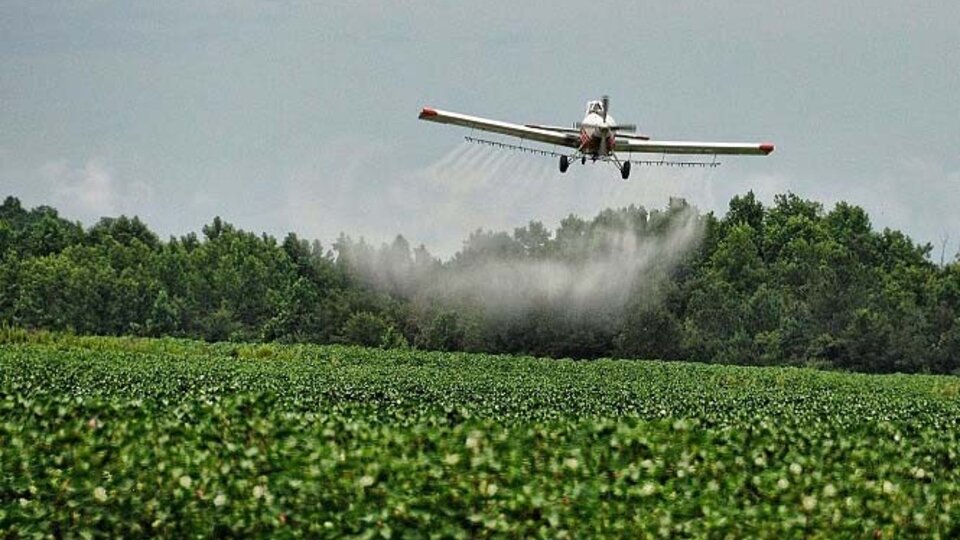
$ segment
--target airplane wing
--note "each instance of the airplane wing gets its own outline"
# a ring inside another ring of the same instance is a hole
[[[512,136],[539,142],[577,148],[580,143],[578,133],[563,132],[546,127],[535,127],[493,120],[425,107],[419,114],[419,119],[445,124],[449,124]]]
[[[741,143],[670,141],[644,140],[637,138],[621,138],[618,134],[613,151],[620,152],[652,153],[671,154],[706,154],[710,155],[729,154],[741,154],[764,155],[770,154],[774,149],[774,145],[770,143]]]

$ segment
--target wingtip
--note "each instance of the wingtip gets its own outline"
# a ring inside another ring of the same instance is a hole
[[[772,143],[764,143],[759,146],[759,147],[762,152],[766,155],[767,155],[773,152],[776,146]]]
[[[429,107],[423,107],[419,115],[418,119],[423,119],[437,116],[438,112],[434,109]]]

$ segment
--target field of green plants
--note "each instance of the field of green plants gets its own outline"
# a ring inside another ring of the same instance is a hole
[[[722,537],[959,537],[960,528],[960,378],[941,376],[868,376],[782,368],[750,368],[677,363],[604,360],[592,362],[325,346],[206,344],[188,341],[5,335],[0,346],[0,538],[67,537],[224,537],[268,535],[342,538],[699,536]]]

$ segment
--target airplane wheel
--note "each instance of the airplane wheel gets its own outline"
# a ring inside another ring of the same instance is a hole
[[[581,164],[584,165],[586,164],[586,156],[582,156],[581,159]]]
[[[561,173],[565,173],[567,170],[569,166],[569,161],[567,156],[561,156],[560,159],[559,168]]]
[[[630,173],[631,167],[631,162],[629,161],[625,161],[622,166],[621,169],[621,175],[624,180],[628,179]]]

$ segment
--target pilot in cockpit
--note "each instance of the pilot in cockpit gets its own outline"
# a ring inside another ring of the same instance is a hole
[[[602,103],[598,101],[591,102],[589,107],[588,114],[595,114],[602,115],[603,111]]]

